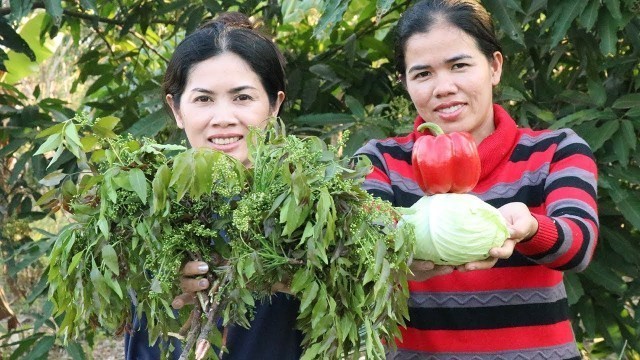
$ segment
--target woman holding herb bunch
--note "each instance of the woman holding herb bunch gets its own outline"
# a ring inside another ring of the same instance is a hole
[[[440,125],[444,133],[469,132],[477,146],[481,164],[480,180],[470,193],[497,208],[506,220],[510,235],[502,246],[491,248],[488,259],[455,266],[435,265],[428,261],[413,262],[414,281],[410,281],[409,320],[397,342],[398,351],[389,354],[389,358],[402,359],[428,358],[432,359],[469,358],[477,359],[514,358],[580,359],[569,318],[569,310],[562,272],[584,270],[592,258],[599,230],[596,200],[597,170],[593,155],[586,142],[568,128],[552,131],[521,128],[501,106],[493,103],[492,90],[500,81],[504,59],[489,13],[475,0],[425,0],[417,3],[402,15],[397,26],[396,65],[401,79],[418,113],[413,132],[407,136],[371,141],[357,152],[369,156],[375,168],[363,185],[368,191],[401,207],[409,207],[424,196],[412,169],[412,145],[424,134],[416,130],[421,123],[430,122]]]
[[[240,13],[224,13],[187,36],[176,48],[166,72],[163,90],[168,104],[179,128],[184,130],[191,147],[207,147],[223,151],[249,167],[247,139],[250,127],[264,127],[270,117],[277,116],[285,97],[284,57],[271,40],[254,29],[249,19]],[[285,293],[277,292],[267,301],[257,303],[250,329],[232,325],[226,329],[225,347],[229,350],[221,358],[226,359],[296,359],[300,357],[302,333],[294,328],[300,303]],[[210,285],[206,277],[198,278],[210,271],[206,262],[190,261],[182,269],[183,277],[180,282],[184,294],[177,296],[172,303],[174,310],[195,302],[195,292],[208,289]],[[149,346],[145,320],[134,317],[132,332],[126,335],[125,344],[126,359],[160,359],[159,345]],[[172,344],[176,349],[172,354],[176,359],[180,352],[180,343],[176,341]],[[282,286],[274,286],[274,290],[282,289]]]

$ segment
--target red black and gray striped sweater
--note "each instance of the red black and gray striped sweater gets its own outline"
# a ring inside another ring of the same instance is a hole
[[[569,318],[567,298],[563,280],[563,271],[582,271],[591,260],[598,236],[598,223],[596,199],[597,170],[593,155],[587,144],[571,130],[541,131],[520,128],[501,106],[494,105],[495,132],[478,145],[482,168],[480,181],[471,192],[496,208],[510,202],[525,202],[539,223],[538,232],[529,240],[519,243],[511,258],[499,261],[492,269],[464,272],[457,271],[422,282],[410,282],[409,320],[407,329],[402,329],[402,340],[397,341],[398,351],[388,356],[394,359],[580,359]],[[411,166],[411,149],[419,134],[414,130],[423,120],[417,117],[413,132],[407,136],[369,142],[357,152],[368,156],[375,168],[363,184],[370,193],[390,201],[396,206],[409,207],[424,194],[415,181]]]

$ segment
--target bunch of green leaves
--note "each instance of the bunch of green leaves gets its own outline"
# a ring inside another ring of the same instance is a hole
[[[249,139],[252,164],[250,188],[233,213],[232,255],[236,288],[247,285],[260,295],[268,296],[271,284],[278,282],[290,283],[290,292],[301,300],[297,325],[304,332],[303,359],[338,358],[352,354],[356,359],[363,348],[369,358],[384,358],[383,341],[391,345],[399,334],[398,327],[408,315],[407,306],[408,293],[406,278],[408,262],[413,250],[412,229],[395,230],[399,214],[390,204],[373,197],[359,186],[372,167],[369,162],[340,156],[338,147],[328,147],[320,138],[288,136],[276,122],[267,132],[252,131]]]
[[[93,122],[82,114],[42,132],[40,136],[49,136],[36,153],[54,152],[50,161],[55,162],[65,148],[78,159],[79,174],[65,174],[60,172],[43,180],[50,185],[62,181],[40,199],[40,204],[66,209],[70,214],[70,223],[57,235],[49,259],[49,294],[55,308],[55,315],[64,314],[59,332],[66,338],[77,338],[86,327],[100,325],[112,331],[121,328],[131,320],[131,302],[135,305],[139,316],[144,312],[149,320],[150,342],[155,342],[161,335],[165,340],[169,333],[179,328],[178,318],[168,303],[179,291],[176,280],[183,262],[189,260],[211,261],[214,253],[224,254],[227,246],[218,232],[230,223],[231,200],[244,191],[246,170],[237,160],[223,153],[209,149],[187,149],[181,146],[158,144],[149,139],[136,140],[129,136],[117,136],[111,131],[117,122],[116,118],[103,118]]]
[[[384,357],[383,341],[392,345],[408,313],[407,265],[413,250],[411,229],[395,230],[399,214],[390,204],[374,198],[359,186],[370,170],[369,162],[340,156],[340,146],[329,147],[318,137],[302,138],[286,134],[281,123],[273,120],[266,130],[251,129],[248,140],[252,167],[248,169],[226,154],[210,149],[190,149],[112,133],[118,119],[109,117],[93,121],[81,114],[40,133],[47,138],[36,154],[49,154],[52,163],[67,150],[77,159],[80,174],[67,174],[59,171],[42,180],[55,187],[40,199],[40,205],[67,210],[71,221],[55,238],[48,269],[49,293],[57,315],[63,315],[60,331],[65,338],[77,338],[87,326],[103,326],[113,331],[128,323],[131,317],[131,301],[140,315],[146,313],[151,342],[178,332],[181,320],[190,319],[181,334],[186,340],[183,356],[189,353],[197,341],[196,357],[207,352],[200,344],[224,345],[214,325],[221,316],[225,322],[248,326],[256,298],[269,298],[274,283],[288,283],[292,294],[301,300],[297,325],[304,332],[304,358],[337,358],[351,354],[357,358],[363,348],[370,358]],[[179,291],[176,284],[180,268],[186,259],[210,262],[212,287],[190,314],[177,314],[168,303]]]

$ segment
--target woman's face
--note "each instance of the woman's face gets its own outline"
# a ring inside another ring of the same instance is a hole
[[[171,108],[179,128],[183,129],[192,148],[207,147],[223,151],[248,166],[248,152],[246,139],[250,127],[264,127],[268,118],[276,115],[285,95],[282,91],[278,93],[275,106],[270,106],[269,98],[258,76],[242,58],[233,53],[224,53],[198,63],[191,68],[178,108],[174,103],[172,95],[167,95],[166,99]]]
[[[426,121],[438,124],[445,133],[460,131],[471,132],[477,144],[494,131],[492,100],[492,88],[500,82],[503,58],[500,52],[494,53],[491,62],[481,52],[473,38],[460,29],[445,22],[438,22],[427,33],[416,33],[407,40],[405,54],[406,73],[404,75],[404,80],[408,93],[420,116]]]

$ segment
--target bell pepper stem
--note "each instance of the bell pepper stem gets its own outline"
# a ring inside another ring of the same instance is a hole
[[[434,123],[430,122],[426,122],[426,123],[421,124],[417,127],[417,131],[420,132],[424,132],[425,129],[427,129],[435,136],[441,135],[444,134],[443,129],[442,131],[441,127]]]

